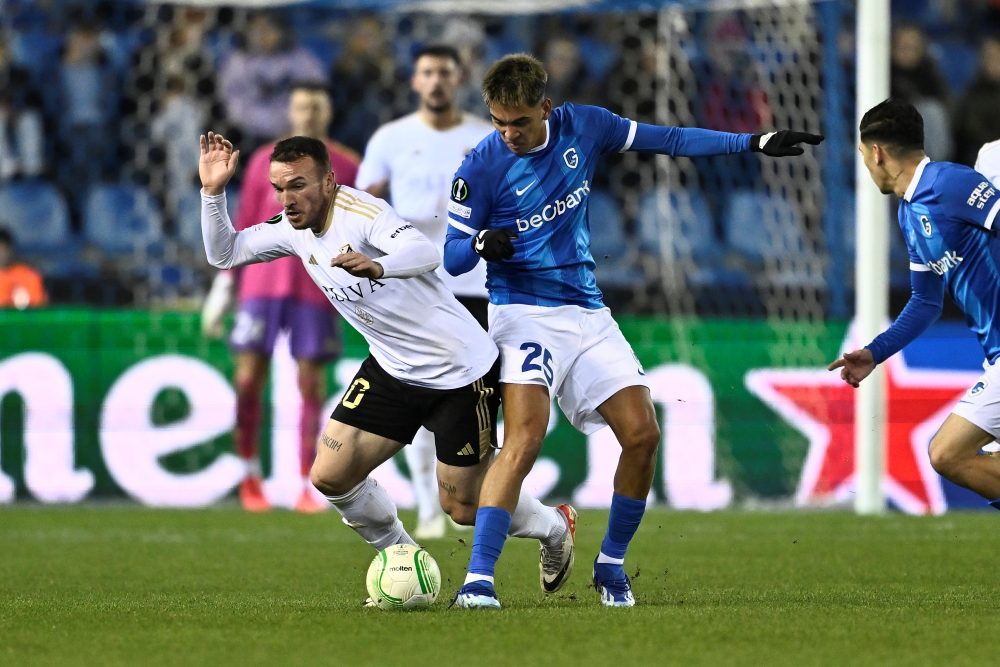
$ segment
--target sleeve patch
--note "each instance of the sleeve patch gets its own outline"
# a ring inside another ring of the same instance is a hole
[[[454,201],[449,201],[447,209],[449,212],[464,218],[469,219],[473,210],[469,207],[458,203]]]
[[[462,177],[456,177],[452,183],[451,194],[453,200],[457,202],[462,202],[469,198],[470,192],[467,182]]]

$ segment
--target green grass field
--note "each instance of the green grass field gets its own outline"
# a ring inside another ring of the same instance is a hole
[[[605,610],[588,584],[590,565],[603,533],[606,512],[580,512],[577,570],[563,592],[547,598],[537,587],[537,544],[524,540],[511,540],[498,570],[498,589],[505,608],[498,612],[448,610],[448,601],[463,577],[471,539],[452,537],[426,544],[439,563],[444,581],[441,596],[430,610],[410,613],[362,609],[365,570],[374,553],[332,514],[305,516],[282,512],[254,516],[229,507],[203,511],[150,510],[124,506],[53,508],[33,507],[0,508],[0,665],[546,665],[876,665],[996,664],[1000,650],[996,627],[1000,540],[996,513],[954,514],[939,518],[888,517],[863,519],[846,513],[679,513],[650,510],[627,559],[639,606],[632,609]]]

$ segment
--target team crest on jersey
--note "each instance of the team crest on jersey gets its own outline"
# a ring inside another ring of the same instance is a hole
[[[981,380],[976,383],[969,391],[969,396],[975,396],[980,394],[986,389],[987,383]]]
[[[278,213],[265,221],[266,224],[275,224],[279,222],[282,218],[283,213]]]
[[[564,161],[569,168],[574,169],[579,165],[579,157],[575,148],[571,147],[563,153],[563,157]]]
[[[930,216],[930,212],[928,208],[921,204],[913,204],[911,208],[914,214],[916,214],[920,231],[925,238],[932,238],[934,231],[934,225]]]
[[[339,253],[341,254],[345,254],[353,252],[353,249],[349,243],[346,243],[339,248]]]
[[[370,326],[374,323],[374,319],[372,315],[365,310],[358,306],[355,307],[355,312],[361,321]]]
[[[452,183],[451,194],[453,200],[457,202],[462,202],[468,199],[470,193],[468,185],[466,181],[460,177],[456,177]]]
[[[921,215],[919,219],[921,227],[923,234],[926,238],[932,238],[934,229],[933,225],[929,216],[925,215]]]

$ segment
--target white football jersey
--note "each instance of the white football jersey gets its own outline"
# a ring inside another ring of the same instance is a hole
[[[985,143],[979,150],[974,168],[976,171],[985,176],[995,185],[1000,185],[1000,140]]]
[[[356,187],[363,189],[384,181],[388,181],[391,202],[399,215],[410,221],[440,248],[443,248],[448,221],[447,208],[454,174],[464,159],[494,128],[486,121],[468,114],[463,115],[462,123],[446,130],[437,130],[421,120],[417,112],[383,125],[374,133],[368,144],[356,178]],[[485,297],[486,263],[480,261],[473,270],[461,276],[451,276],[441,266],[436,270],[444,282],[456,295]]]
[[[433,270],[440,263],[440,250],[384,201],[356,189],[339,185],[323,233],[317,235],[311,230],[295,230],[282,214],[236,233],[226,211],[225,195],[211,196],[202,194],[202,229],[209,262],[222,269],[294,255],[300,258],[308,273],[344,319],[366,338],[371,354],[390,375],[409,384],[438,389],[451,389],[467,385],[487,373],[498,357],[498,349],[490,337],[444,285]],[[386,274],[379,279],[359,278],[329,264],[332,258],[352,250],[379,261]]]

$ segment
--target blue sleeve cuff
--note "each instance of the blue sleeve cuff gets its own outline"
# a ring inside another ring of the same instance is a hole
[[[473,249],[470,241],[471,237],[449,225],[443,253],[443,264],[446,271],[453,276],[461,275],[473,269],[480,259]]]

